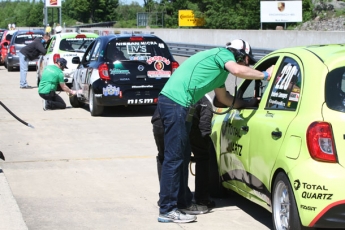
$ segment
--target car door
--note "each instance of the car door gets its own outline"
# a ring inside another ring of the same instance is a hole
[[[54,47],[56,42],[56,38],[55,36],[51,37],[51,38],[46,45],[47,53],[45,55],[41,55],[38,60],[37,65],[39,75],[41,75],[43,71],[43,70],[49,63],[49,59],[52,58],[53,52]],[[53,64],[52,62],[51,64]]]
[[[93,53],[95,46],[99,51],[101,42],[100,40],[95,40],[95,41],[91,43],[85,52],[81,61],[76,71],[75,78],[75,80],[77,84],[75,84],[76,89],[78,92],[78,96],[83,97],[83,98],[88,100],[89,88],[89,81],[90,75],[92,71],[92,68],[88,67],[90,66],[90,62],[95,60],[96,57],[94,51]]]
[[[298,97],[300,93],[301,73],[301,64],[295,55],[286,54],[283,58],[278,55],[268,58],[261,62],[256,69],[263,70],[275,63],[275,71],[266,89],[260,89],[261,85],[253,85],[252,80],[246,80],[241,86],[239,90],[240,98],[247,100],[254,96],[261,96],[261,102],[257,108],[246,108],[239,110],[232,110],[229,115],[230,118],[228,126],[231,127],[228,142],[231,151],[228,157],[223,157],[222,165],[234,165],[231,168],[233,177],[236,187],[243,192],[269,204],[269,182],[270,174],[284,137],[284,135],[289,125],[297,113]],[[257,90],[266,92],[262,95],[257,95]]]
[[[249,151],[249,174],[253,176],[250,185],[251,193],[259,199],[265,201],[270,205],[270,183],[271,174],[282,144],[286,136],[287,130],[289,126],[298,113],[298,106],[301,93],[301,88],[303,73],[303,66],[298,57],[292,54],[283,54],[281,58],[275,67],[275,74],[271,79],[269,85],[270,89],[261,102],[258,110],[253,118],[248,125],[251,129],[250,134],[251,141]]]

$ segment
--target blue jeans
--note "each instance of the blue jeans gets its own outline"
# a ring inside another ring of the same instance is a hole
[[[160,185],[160,213],[165,214],[177,208],[186,208],[190,206],[192,202],[192,194],[188,186],[188,173],[189,175],[188,167],[191,155],[191,150],[189,138],[189,134],[192,123],[190,122],[186,122],[186,116],[188,108],[180,105],[163,95],[160,95],[158,101],[158,108],[164,127],[164,141],[165,145],[164,156],[164,161],[162,167]]]
[[[26,87],[28,85],[26,80],[27,76],[28,68],[28,64],[29,60],[20,52],[19,51],[20,71],[20,87]]]

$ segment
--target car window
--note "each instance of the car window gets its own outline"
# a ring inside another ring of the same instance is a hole
[[[95,42],[92,42],[88,47],[84,54],[82,62],[89,62],[91,59],[91,55],[93,48],[92,50],[93,46],[94,48]],[[101,41],[96,41],[99,42]]]
[[[328,75],[326,79],[325,86],[325,98],[327,106],[331,109],[336,111],[345,112],[345,67],[342,67],[331,71]]]
[[[61,40],[59,45],[59,49],[63,51],[80,51],[85,52],[86,49],[91,43],[96,38],[79,37],[76,37],[72,38],[65,38]]]
[[[155,56],[170,57],[170,52],[166,44],[160,41],[155,38],[145,38],[141,41],[129,41],[130,37],[117,40],[112,40],[108,43],[105,54],[107,59],[112,61],[119,60],[140,60],[145,61]]]
[[[300,95],[302,78],[299,64],[293,59],[289,57],[285,57],[281,63],[279,67],[276,75],[274,79],[270,79],[274,81],[273,82],[271,90],[266,104],[266,108],[272,109],[287,110],[296,110],[299,100]]]
[[[95,45],[95,47],[93,51],[92,52],[91,56],[91,60],[97,60],[98,57],[100,52],[100,47],[101,43],[99,40]]]
[[[237,97],[245,100],[249,100],[253,98],[254,97],[258,98],[262,98],[263,95],[266,90],[267,86],[269,82],[268,81],[258,80],[250,80],[248,79],[243,82],[238,90],[237,95]],[[262,62],[255,68],[260,71],[261,71],[265,70],[271,66],[276,64],[276,63],[279,58],[279,56],[274,56],[272,57],[267,59],[263,62]]]
[[[5,31],[0,31],[0,41],[2,39],[4,32]]]
[[[18,34],[15,38],[14,43],[17,44],[28,44],[32,42],[36,37],[43,37],[43,34],[29,33],[27,34]]]
[[[48,45],[48,53],[53,52],[54,47],[55,45],[56,39],[57,38],[53,37],[48,41],[47,47]]]

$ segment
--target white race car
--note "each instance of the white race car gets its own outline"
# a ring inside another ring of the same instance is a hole
[[[42,73],[44,69],[47,65],[51,65],[55,63],[56,59],[63,58],[67,60],[67,67],[69,68],[64,70],[64,75],[66,84],[71,86],[72,81],[74,72],[77,67],[77,64],[72,64],[72,58],[77,56],[82,57],[86,49],[93,40],[99,36],[93,33],[72,33],[63,33],[57,34],[52,36],[50,40],[47,44],[47,51],[46,55],[41,55],[37,64],[37,85],[38,87],[41,77]]]

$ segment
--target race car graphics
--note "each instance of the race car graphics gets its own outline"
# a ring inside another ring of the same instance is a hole
[[[154,103],[154,99],[152,98],[148,98],[150,99],[128,99],[127,103],[130,104],[152,104]]]
[[[121,95],[120,87],[113,86],[111,85],[107,85],[107,86],[103,88],[103,95],[106,96],[117,96]]]
[[[160,56],[153,56],[155,57],[150,57],[147,61],[147,62],[150,66],[153,62],[163,62],[167,65],[170,65],[170,60],[164,57]]]
[[[129,70],[115,69],[110,69],[110,73],[111,75],[122,74],[127,75],[131,74]]]

